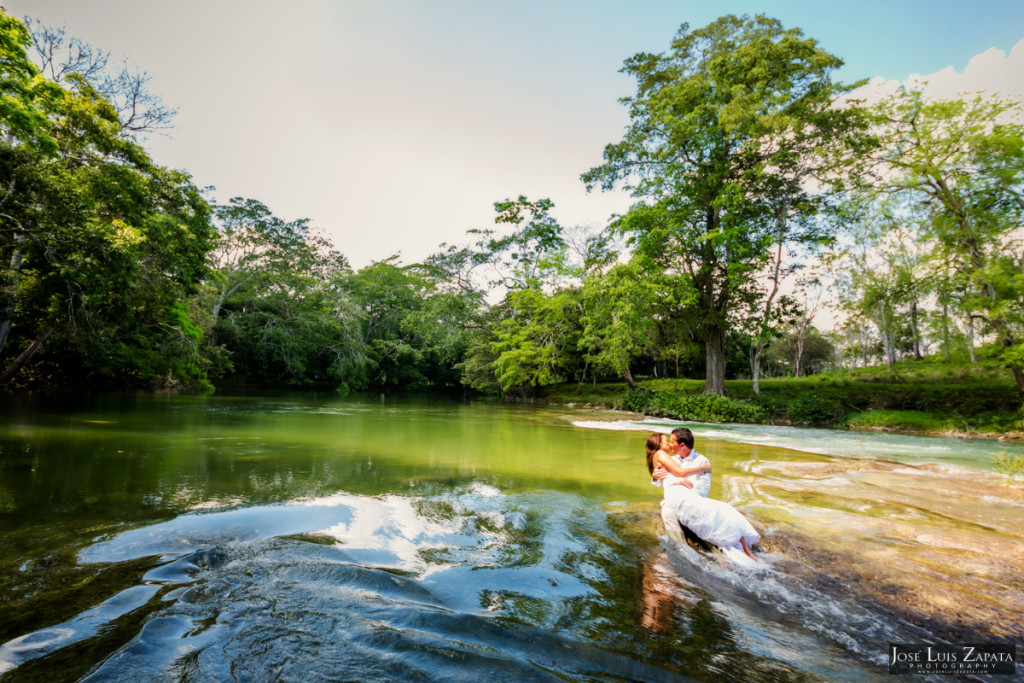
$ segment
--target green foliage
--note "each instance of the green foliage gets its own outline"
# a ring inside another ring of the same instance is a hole
[[[458,272],[457,283],[465,290],[467,280],[450,264],[456,258],[474,269],[485,268],[489,286],[504,290],[504,298],[485,315],[478,317],[478,327],[466,347],[465,361],[460,364],[464,383],[474,388],[524,396],[533,394],[537,388],[582,372],[584,362],[580,348],[583,309],[579,289],[569,282],[572,276],[580,277],[609,259],[604,240],[588,238],[584,245],[585,257],[582,264],[570,264],[567,243],[561,226],[548,214],[553,205],[547,198],[534,202],[521,195],[517,200],[495,203],[495,224],[513,229],[502,237],[493,230],[474,230],[469,233],[484,236],[471,248],[449,252],[433,262],[447,262],[449,272]]]
[[[769,346],[765,353],[765,361],[774,370],[773,375],[792,374],[796,367],[796,356],[799,348],[801,356],[802,374],[807,374],[808,369],[812,372],[828,366],[833,360],[835,353],[834,345],[812,325],[801,332],[791,329]]]
[[[1024,392],[1024,370],[1017,347],[1024,333],[1024,280],[1021,276],[1019,227],[1024,219],[1024,127],[1019,122],[1020,104],[989,97],[929,100],[922,91],[902,89],[873,108],[875,146],[868,150],[859,149],[842,161],[847,186],[859,207],[866,207],[867,221],[876,223],[875,235],[868,234],[867,246],[876,247],[911,226],[911,233],[898,240],[919,250],[912,262],[869,268],[887,276],[865,291],[860,304],[876,312],[885,334],[892,335],[897,313],[891,309],[903,299],[912,303],[927,289],[913,280],[927,279],[945,311],[961,316],[972,329],[976,323],[995,333],[1003,350],[1003,360],[1013,372],[1018,389]]]
[[[951,382],[955,383],[970,382],[988,382],[1012,394],[1013,388],[1002,358],[1000,347],[992,345],[976,348],[976,361],[971,363],[963,351],[948,357],[941,355],[926,356],[918,360],[909,359],[895,362],[890,369],[885,366],[873,366],[834,371],[828,375],[836,379],[863,382],[902,383],[911,382],[932,383]]]
[[[561,226],[548,213],[554,206],[550,199],[530,200],[522,195],[515,199],[494,203],[496,226],[511,226],[512,231],[502,236],[494,230],[470,230],[468,234],[479,235],[480,239],[467,255],[475,266],[490,265],[490,283],[511,290],[536,288],[565,274],[566,244]]]
[[[932,414],[920,411],[910,410],[870,410],[850,417],[847,423],[852,428],[868,428],[914,432],[948,432],[956,429],[958,425],[956,419],[938,417]]]
[[[366,355],[362,342],[358,315],[346,298],[327,284],[310,279],[294,281],[287,292],[269,292],[247,301],[237,300],[241,313],[225,317],[217,326],[218,338],[231,355],[232,364],[236,373],[256,382],[273,382],[296,386],[331,384],[344,390],[363,387],[366,365]]]
[[[1018,479],[1024,476],[1024,455],[1012,455],[1005,451],[1002,451],[992,456],[994,466],[1009,479]]]
[[[731,399],[758,412],[753,416],[726,416],[736,421],[753,422],[768,420],[840,427],[846,426],[932,433],[1024,434],[1024,416],[1010,382],[1004,377],[999,382],[951,379],[946,376],[936,381],[890,382],[848,380],[841,377],[824,375],[811,378],[762,379],[760,394],[754,396],[750,380],[730,380],[726,383]],[[595,385],[555,385],[545,389],[543,396],[552,402],[596,404],[660,415],[687,415],[689,419],[703,419],[699,408],[694,408],[689,399],[702,397],[703,380],[643,379],[636,389],[630,390],[622,383],[605,382]],[[664,395],[680,397],[665,403]],[[685,406],[673,405],[673,401],[684,401]]]
[[[462,383],[476,390],[492,394],[500,394],[502,390],[495,369],[498,355],[494,349],[493,336],[488,329],[481,329],[470,335],[464,360],[458,365],[461,375]]]
[[[752,297],[760,296],[755,281],[769,257],[771,244],[784,243],[810,249],[828,239],[814,219],[819,201],[805,191],[804,179],[815,172],[815,150],[843,136],[856,122],[856,109],[832,107],[834,98],[847,89],[832,81],[830,73],[842,63],[796,29],[785,30],[774,18],[727,16],[693,31],[684,23],[666,54],[641,53],[627,60],[623,70],[637,80],[637,95],[624,99],[632,121],[623,140],[605,147],[605,163],[582,175],[589,189],[597,185],[608,189],[621,182],[636,196],[644,199],[618,220],[615,228],[629,237],[638,254],[667,270],[683,273],[694,302],[687,312],[694,337],[705,344],[707,359],[706,390],[724,394],[725,364],[723,341],[732,317],[749,308]]]
[[[456,369],[463,360],[469,341],[469,330],[478,316],[479,294],[474,291],[446,288],[446,271],[435,264],[400,267],[396,256],[372,264],[347,278],[345,286],[364,313],[363,336],[367,343],[368,369],[367,386],[380,389],[414,389],[456,387],[461,380]]]
[[[63,83],[53,83],[34,71],[28,84],[18,81],[17,73],[26,73],[10,49],[12,44],[24,44],[23,38],[10,39],[17,22],[2,14],[3,74],[4,106],[0,123],[7,137],[0,147],[0,184],[4,189],[0,227],[0,256],[6,288],[0,323],[0,382],[26,386],[37,380],[66,385],[83,382],[123,385],[196,384],[205,380],[201,364],[175,360],[179,351],[190,357],[194,343],[174,324],[181,319],[170,308],[196,290],[206,274],[205,254],[211,246],[210,210],[187,174],[156,166],[126,128],[117,109],[82,75],[68,75]],[[23,366],[38,352],[42,371],[20,374]],[[33,105],[32,116],[10,110]]]
[[[718,423],[763,423],[767,421],[768,416],[759,406],[727,397],[709,394],[690,395],[668,392],[656,392],[644,389],[630,389],[620,395],[619,402],[621,407],[637,412],[683,420]]]
[[[551,383],[571,374],[580,361],[578,349],[581,332],[580,318],[581,308],[578,292],[565,289],[549,295],[534,289],[527,289],[510,292],[501,307],[503,314],[496,331],[496,339],[492,344],[492,350],[496,355],[494,365],[499,385],[506,394],[514,390],[524,393],[531,393],[533,388]]]
[[[846,414],[846,409],[842,402],[832,397],[822,396],[809,392],[787,403],[786,410],[790,419],[795,422],[806,424],[834,424],[840,421]]]
[[[47,157],[53,157],[58,153],[59,145],[51,130],[51,116],[63,99],[64,93],[59,86],[43,77],[39,70],[28,58],[27,49],[32,43],[32,37],[25,25],[0,8],[0,134],[13,137],[15,146],[20,146]]]
[[[227,205],[216,207],[220,230],[220,243],[209,255],[215,276],[203,299],[214,323],[209,333],[208,347],[223,349],[232,363],[223,370],[258,383],[279,383],[292,386],[330,384],[345,390],[364,387],[369,364],[363,326],[364,316],[346,285],[351,272],[344,258],[332,250],[330,243],[310,234],[306,220],[286,222],[274,216],[264,204],[254,200],[235,198]]]
[[[657,313],[668,311],[686,301],[687,293],[679,291],[680,279],[646,268],[646,261],[635,259],[628,263],[614,266],[602,275],[589,278],[582,291],[584,332],[579,346],[587,351],[587,360],[599,370],[609,371],[626,379],[627,383],[633,382],[630,366],[636,357],[657,347],[659,329]]]
[[[473,231],[473,245],[447,248],[418,265],[402,266],[394,256],[357,271],[303,220],[284,221],[257,200],[238,198],[211,208],[186,174],[156,166],[134,137],[149,124],[158,127],[168,110],[135,111],[154,102],[133,80],[53,64],[60,49],[43,50],[43,70],[28,61],[29,29],[0,10],[0,282],[0,384],[105,383],[109,386],[201,386],[231,376],[259,382],[383,389],[470,387],[488,392],[527,395],[564,381],[604,402],[613,390],[597,383],[613,375],[656,392],[630,392],[623,401],[650,411],[696,419],[758,421],[767,415],[810,424],[835,424],[863,410],[916,411],[980,428],[1008,429],[1022,398],[1004,379],[1008,367],[1024,392],[1024,281],[1020,270],[1024,145],[1012,103],[984,99],[935,102],[905,90],[871,111],[833,105],[848,88],[832,80],[841,62],[811,39],[769,17],[725,16],[698,30],[684,24],[665,54],[639,53],[624,63],[637,91],[625,100],[631,120],[623,139],[604,148],[604,163],[583,175],[587,187],[624,185],[639,201],[598,235],[558,225],[551,200],[520,197],[495,203],[495,229]],[[779,292],[778,280],[802,267],[783,253],[807,255],[833,240],[839,225],[850,228],[830,264],[852,317],[845,332],[827,337],[804,325],[811,315]],[[764,364],[774,375],[826,364],[835,342],[862,355],[884,353],[889,366],[825,377],[812,384],[765,379],[761,396],[725,369]],[[911,366],[897,362],[898,353],[918,349],[924,336],[940,337],[951,366],[927,358]],[[849,201],[836,206],[809,189],[830,173]],[[59,48],[64,34],[43,29],[35,38]],[[666,374],[699,375],[704,383],[665,381]],[[72,40],[81,62],[99,54]],[[997,343],[976,350],[974,340],[987,334]],[[697,395],[701,391],[731,396],[721,401]],[[29,366],[17,359],[43,349]],[[659,377],[637,381],[637,370]],[[789,318],[802,321],[786,335]]]

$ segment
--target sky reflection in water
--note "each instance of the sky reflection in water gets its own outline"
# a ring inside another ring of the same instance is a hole
[[[754,574],[684,548],[659,545],[655,490],[646,479],[641,452],[646,431],[668,431],[670,421],[622,421],[623,415],[481,402],[288,397],[100,397],[89,404],[21,405],[0,428],[1,597],[9,608],[0,665],[11,680],[39,676],[115,678],[196,677],[476,680],[484,678],[658,680],[742,675],[746,679],[865,679],[878,672],[886,641],[927,639],[930,634],[873,597],[887,585],[898,586],[925,604],[931,597],[921,577],[933,575],[938,557],[967,608],[978,608],[981,584],[1016,591],[1005,564],[980,560],[1006,555],[1023,504],[985,472],[988,453],[966,442],[755,427],[693,425],[700,447],[716,466],[713,494],[738,506],[767,534],[766,566]],[[1024,605],[987,613],[996,624],[1024,613]],[[839,458],[764,445],[836,451]],[[874,581],[856,572],[877,567]]]

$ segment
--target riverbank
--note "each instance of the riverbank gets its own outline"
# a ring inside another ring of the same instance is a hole
[[[761,380],[759,393],[755,394],[750,380],[730,380],[726,382],[727,395],[725,399],[703,396],[704,382],[700,380],[676,379],[647,379],[639,381],[637,389],[630,390],[624,382],[609,382],[594,384],[562,384],[545,387],[539,397],[546,402],[556,404],[588,404],[609,408],[630,410],[653,416],[727,423],[758,423],[967,438],[987,438],[1005,441],[1024,441],[1024,415],[1020,395],[1011,381],[990,378],[946,379],[939,381],[897,377],[888,381],[852,379],[840,376],[821,375],[804,378]]]

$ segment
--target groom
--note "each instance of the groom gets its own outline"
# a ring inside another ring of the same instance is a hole
[[[679,457],[681,466],[685,468],[696,467],[703,465],[711,466],[707,458],[693,448],[694,438],[690,429],[683,427],[672,430],[670,437],[670,449],[674,455]],[[686,478],[697,492],[704,497],[708,497],[711,483],[711,472],[704,472]],[[669,472],[660,465],[653,470],[653,485],[663,486],[662,480],[669,476]]]
[[[671,430],[669,449],[684,468],[706,465],[710,470],[684,478],[684,484],[689,486],[706,499],[709,494],[711,481],[710,464],[707,458],[693,448],[694,438],[690,429],[682,427]],[[662,519],[667,533],[674,540],[681,543],[685,541],[691,545],[707,552],[712,551],[712,546],[698,537],[693,531],[679,520],[671,509],[662,504]],[[663,481],[670,473],[664,468],[658,465],[652,473],[652,485],[663,486]]]

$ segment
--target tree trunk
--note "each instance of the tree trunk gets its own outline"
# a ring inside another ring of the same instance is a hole
[[[706,351],[706,376],[705,393],[724,396],[726,392],[724,383],[725,367],[724,344],[724,329],[714,329],[709,334],[705,343]]]
[[[759,383],[761,358],[764,344],[759,340],[755,346],[754,354],[751,360],[752,384],[752,390],[755,395],[759,395]]]
[[[16,375],[25,364],[32,358],[39,348],[56,329],[55,324],[50,324],[13,362],[0,376],[0,388],[5,389],[9,383],[11,378]]]
[[[916,301],[911,301],[911,324],[914,360],[917,361],[921,361],[921,356],[919,339],[917,321],[917,313],[918,313]]]
[[[776,252],[772,282],[772,288],[766,300],[761,328],[758,332],[758,338],[751,364],[753,388],[753,394],[758,395],[759,391],[760,363],[764,346],[763,336],[771,316],[771,309],[772,303],[779,290],[782,257],[788,208],[788,203],[784,201],[779,204],[776,210],[777,237],[776,242]]]
[[[587,362],[584,367],[581,373],[580,379],[578,384],[577,391],[581,390],[586,378],[587,371],[589,367],[589,362]]]
[[[1015,345],[1016,341],[1012,333],[1007,327],[1005,323],[1001,320],[993,321],[993,326],[1001,337],[1001,345],[1005,348],[1009,348]],[[1024,369],[1019,365],[1014,363],[1009,365],[1014,377],[1019,391],[1024,392]]]
[[[968,332],[968,346],[970,363],[975,365],[976,361],[974,343],[974,325],[973,318],[969,313],[967,322]]]
[[[950,356],[949,321],[949,313],[947,304],[943,304],[942,325],[942,330],[944,349],[944,354],[947,360]]]
[[[878,322],[878,327],[883,345],[883,351],[885,358],[887,369],[891,370],[895,360],[894,335],[890,332],[893,322],[889,314],[890,310],[884,301],[880,301],[878,308],[879,315]]]
[[[1024,370],[1019,366],[1015,365],[1011,365],[1011,370],[1013,374],[1019,391],[1024,395]]]
[[[801,377],[802,371],[802,358],[804,343],[806,332],[806,328],[802,328],[798,333],[796,337],[795,350],[794,377],[798,378]]]
[[[628,363],[625,368],[623,373],[623,377],[627,384],[628,388],[633,389],[637,386],[634,379],[632,375]]]
[[[23,249],[28,237],[25,233],[16,233],[14,240],[14,248],[11,259],[8,280],[5,288],[4,295],[6,302],[0,323],[0,354],[3,351],[12,326],[16,305],[15,297],[20,279],[20,271],[23,255]]]
[[[896,356],[895,339],[895,335],[891,333],[886,334],[887,348],[887,365],[890,370],[895,363],[897,360]]]
[[[890,349],[890,335],[883,331],[881,334],[881,338],[883,346],[883,355],[888,369],[892,370],[892,355]]]

